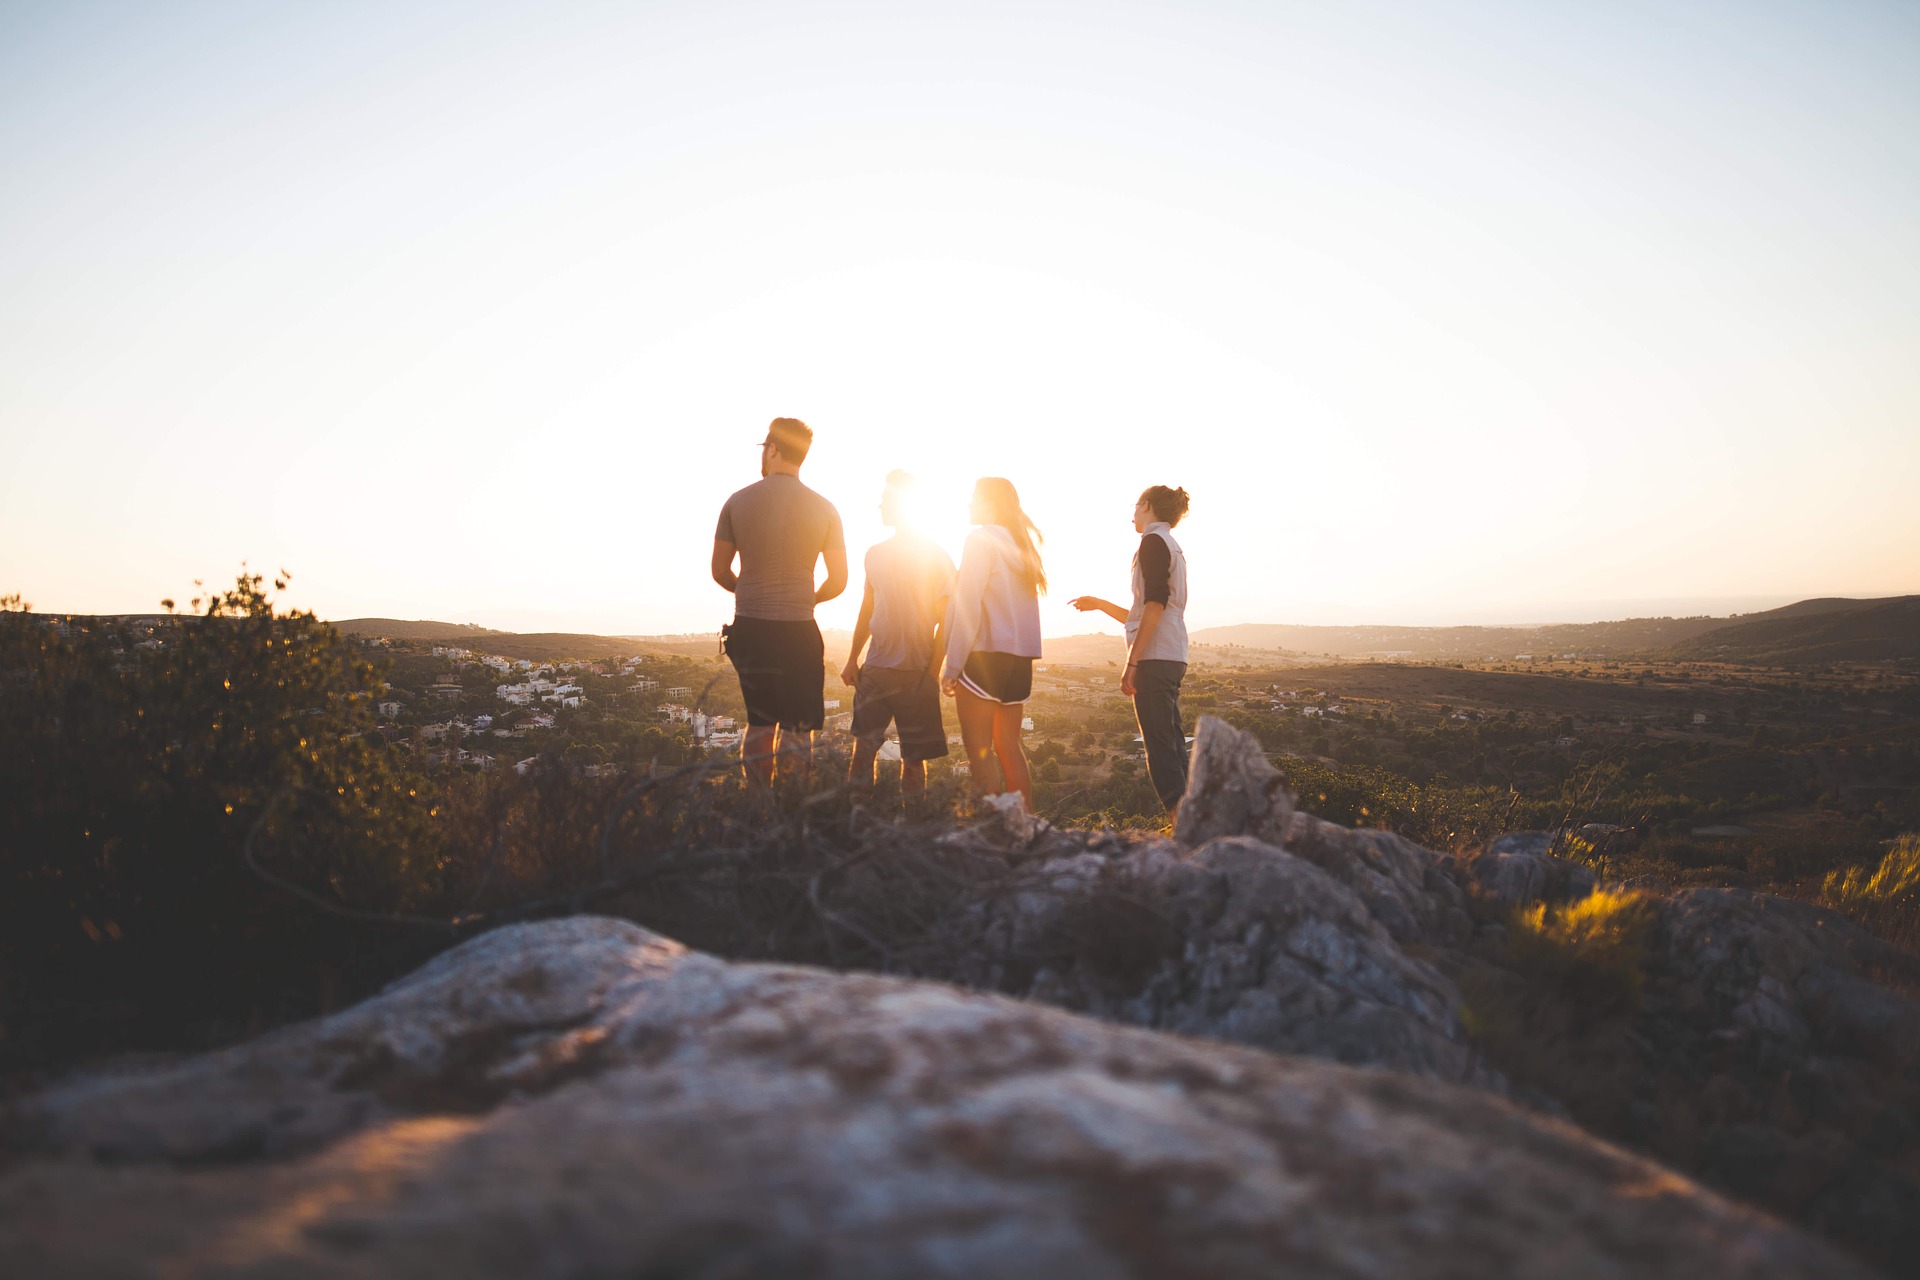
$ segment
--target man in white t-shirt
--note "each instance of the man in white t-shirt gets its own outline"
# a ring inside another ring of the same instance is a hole
[[[851,730],[856,740],[848,778],[856,786],[872,787],[876,755],[891,723],[897,725],[902,759],[902,793],[909,798],[925,794],[927,761],[949,753],[941,709],[938,673],[943,651],[938,636],[955,576],[953,561],[937,544],[911,528],[906,509],[913,478],[903,471],[889,473],[881,503],[881,521],[895,530],[894,536],[870,548],[864,560],[866,583],[843,680],[855,689]]]

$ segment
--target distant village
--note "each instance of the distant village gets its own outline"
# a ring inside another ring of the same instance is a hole
[[[391,677],[377,706],[383,736],[391,743],[414,749],[429,767],[508,768],[524,773],[534,767],[541,753],[555,732],[582,718],[648,723],[683,739],[696,751],[729,751],[738,747],[742,729],[737,716],[698,706],[692,685],[664,682],[658,669],[662,660],[637,656],[609,659],[540,662],[436,644],[415,655],[404,645],[377,639],[369,643],[394,650]],[[498,677],[489,688],[475,685],[474,668],[483,668]],[[583,766],[591,776],[614,771],[616,766],[600,761]],[[422,669],[429,665],[440,668],[429,674]]]

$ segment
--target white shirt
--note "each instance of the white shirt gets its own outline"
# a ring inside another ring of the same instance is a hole
[[[1145,649],[1133,655],[1136,661],[1161,660],[1184,663],[1188,662],[1188,639],[1184,619],[1184,610],[1188,597],[1186,564],[1183,551],[1171,533],[1171,527],[1167,522],[1155,521],[1146,526],[1142,537],[1159,536],[1170,551],[1169,593],[1160,622]],[[1137,551],[1132,568],[1132,606],[1125,625],[1126,640],[1131,651],[1143,617],[1145,600],[1144,576]]]
[[[1031,658],[1041,657],[1040,619],[1036,589],[1025,579],[1023,559],[1011,532],[999,525],[981,525],[968,534],[946,620],[947,640],[943,679],[958,678],[971,652],[996,652]]]

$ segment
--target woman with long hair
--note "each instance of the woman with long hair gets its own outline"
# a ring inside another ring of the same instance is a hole
[[[1015,486],[1003,477],[980,478],[971,497],[970,518],[977,527],[968,535],[945,622],[946,654],[942,670],[942,691],[954,698],[975,797],[1015,790],[1033,807],[1031,775],[1020,739],[1025,702],[1031,695],[1034,660],[1041,656],[1038,594],[1045,590],[1046,578],[1039,551],[1040,533],[1021,507]]]
[[[1190,508],[1186,490],[1155,484],[1142,492],[1132,513],[1133,528],[1142,537],[1132,562],[1132,598],[1130,610],[1099,597],[1081,596],[1069,601],[1077,610],[1103,612],[1124,626],[1128,645],[1127,664],[1121,683],[1122,692],[1133,699],[1145,749],[1150,780],[1167,811],[1176,809],[1187,783],[1187,751],[1178,698],[1189,658],[1184,612],[1188,597],[1185,555],[1171,532]]]

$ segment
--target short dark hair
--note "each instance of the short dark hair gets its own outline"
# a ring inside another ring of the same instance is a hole
[[[768,438],[783,458],[797,466],[805,461],[813,440],[813,432],[803,420],[789,417],[779,417],[772,420],[768,430]]]
[[[1189,496],[1185,488],[1172,488],[1162,485],[1154,485],[1143,491],[1139,500],[1146,503],[1157,519],[1176,526],[1187,512],[1190,504]]]

